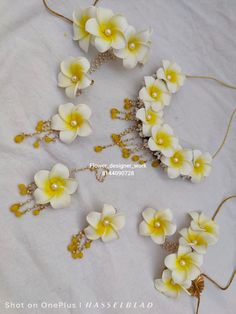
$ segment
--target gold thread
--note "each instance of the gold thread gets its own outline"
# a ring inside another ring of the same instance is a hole
[[[223,287],[220,285],[214,280],[207,275],[203,273],[202,275],[210,281],[220,289],[225,291],[226,290],[228,289],[233,281],[234,278],[236,274],[236,269],[231,276],[227,285]]]
[[[213,221],[221,209],[224,203],[225,203],[229,200],[235,198],[236,198],[236,195],[232,195],[226,198],[220,203],[215,212],[213,216],[212,215],[212,219]]]
[[[212,80],[220,84],[225,87],[232,89],[235,89],[236,91],[236,86],[231,85],[223,81],[211,76],[207,76],[199,75],[201,76],[193,75],[186,75],[186,78],[192,78],[203,79],[207,79]]]

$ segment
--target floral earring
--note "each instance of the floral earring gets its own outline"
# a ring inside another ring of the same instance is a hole
[[[125,222],[125,215],[122,213],[117,211],[112,205],[104,204],[101,214],[100,212],[90,212],[86,218],[89,225],[81,231],[71,237],[71,242],[68,246],[68,250],[71,254],[72,258],[76,259],[80,259],[84,256],[83,250],[90,248],[92,242],[101,238],[103,242],[108,242],[119,238],[118,230],[119,231],[124,228]]]
[[[229,120],[226,133],[222,142],[214,153],[203,152],[197,148],[189,149],[181,146],[178,138],[175,134],[171,126],[167,124],[164,118],[164,108],[170,105],[172,97],[183,85],[186,79],[199,78],[203,78],[213,80],[228,88],[236,89],[236,87],[209,76],[196,76],[184,74],[178,64],[164,60],[161,66],[153,76],[147,76],[144,78],[145,84],[139,91],[137,98],[133,100],[129,99],[124,99],[124,111],[114,108],[111,109],[111,118],[115,119],[131,121],[133,125],[118,134],[111,134],[112,144],[95,146],[94,150],[98,153],[111,146],[116,146],[120,148],[123,158],[127,158],[131,157],[133,161],[142,164],[151,161],[152,166],[155,168],[159,166],[165,170],[169,178],[173,179],[180,177],[190,180],[195,183],[201,182],[206,177],[210,174],[212,167],[212,160],[216,157],[223,147],[227,138],[229,131],[236,109],[234,109]]]
[[[200,298],[204,288],[204,279],[206,278],[223,291],[228,289],[236,274],[235,269],[227,285],[223,287],[218,284],[201,270],[203,262],[203,257],[206,253],[209,246],[216,244],[219,236],[219,226],[214,220],[225,202],[236,197],[236,194],[225,199],[221,202],[212,218],[208,218],[204,213],[192,212],[189,214],[191,218],[191,222],[189,227],[183,229],[179,232],[181,236],[178,243],[165,241],[165,236],[175,234],[176,227],[172,222],[172,213],[168,210],[163,210],[157,211],[151,208],[145,209],[142,214],[144,219],[140,224],[139,229],[139,234],[146,236],[150,236],[155,243],[160,244],[165,250],[171,254],[167,255],[164,261],[165,266],[161,279],[155,279],[155,289],[169,297],[176,298],[183,292],[198,299],[196,314],[199,313]]]
[[[51,170],[39,170],[34,176],[34,181],[27,185],[21,183],[18,186],[20,195],[30,197],[23,202],[12,204],[10,210],[16,217],[20,217],[29,212],[32,212],[35,216],[39,215],[42,210],[49,209],[60,209],[69,207],[71,200],[71,195],[76,193],[79,183],[75,175],[79,172],[88,170],[95,173],[97,181],[103,182],[108,173],[108,169],[104,167],[98,168],[93,166],[89,166],[82,168],[75,168],[69,171],[68,167],[59,163],[53,166]]]

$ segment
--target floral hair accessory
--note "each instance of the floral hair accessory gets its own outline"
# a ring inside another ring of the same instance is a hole
[[[104,168],[99,169],[93,166],[89,166],[82,168],[77,168],[70,170],[65,165],[58,163],[53,166],[51,170],[41,170],[37,172],[34,176],[34,180],[31,184],[26,185],[22,183],[18,185],[20,195],[29,197],[26,201],[18,203],[11,205],[10,210],[16,217],[20,217],[25,214],[32,211],[33,215],[38,216],[42,210],[49,208],[56,209],[69,207],[71,200],[71,195],[75,193],[77,190],[79,182],[75,176],[77,172],[88,170],[95,173],[96,178],[99,182],[103,182],[108,172],[108,169]]]
[[[215,81],[224,86],[232,89],[236,89],[236,87],[228,84],[213,77],[207,76],[200,76],[186,75],[177,63],[164,60],[161,66],[153,76],[148,76],[144,77],[144,85],[139,91],[137,99],[132,100],[127,98],[124,101],[124,111],[114,108],[111,109],[111,118],[115,119],[131,121],[132,125],[120,133],[115,133],[111,134],[112,143],[107,145],[99,145],[94,148],[95,152],[100,152],[109,147],[114,146],[118,146],[122,153],[122,158],[127,158],[131,157],[133,161],[143,164],[150,160],[152,165],[155,168],[159,166],[164,169],[170,179],[174,179],[180,177],[187,179],[194,183],[199,183],[206,177],[208,177],[212,169],[212,161],[216,157],[223,147],[226,141],[236,109],[231,114],[224,138],[215,153],[211,154],[197,149],[193,149],[182,147],[179,142],[179,138],[175,134],[171,126],[167,124],[164,118],[164,108],[169,105],[173,94],[177,92],[183,85],[186,79],[197,78],[203,78]]]
[[[101,238],[103,242],[107,242],[118,239],[119,237],[118,231],[124,228],[125,222],[125,215],[122,213],[117,211],[112,205],[104,204],[101,214],[100,212],[90,212],[87,216],[87,221],[89,226],[80,231],[76,234],[72,236],[71,241],[68,247],[68,249],[74,259],[81,258],[83,257],[83,250],[89,248],[92,242]]]
[[[112,10],[105,8],[95,7],[98,1],[95,1],[93,6],[84,9],[79,8],[73,12],[73,20],[62,15],[51,9],[48,5],[47,0],[43,0],[43,2],[48,11],[54,15],[63,19],[73,25],[74,35],[73,39],[78,42],[80,47],[83,51],[88,52],[90,44],[96,48],[99,52],[99,53],[92,62],[92,66],[91,69],[95,70],[104,62],[114,59],[122,59],[124,67],[130,69],[134,68],[138,64],[146,64],[150,50],[152,30],[148,29],[143,31],[137,31],[134,27],[129,25],[125,17],[121,14],[114,13]]]
[[[179,232],[181,236],[178,243],[175,242],[165,241],[166,230],[170,229],[169,235],[175,234],[176,226],[171,223],[172,217],[169,210],[164,214],[165,219],[161,221],[159,217],[163,217],[163,211],[157,211],[148,208],[143,213],[144,221],[140,223],[139,231],[141,235],[151,235],[152,239],[159,244],[170,254],[165,257],[164,263],[165,267],[161,278],[155,280],[155,289],[169,297],[176,298],[183,292],[198,299],[196,314],[199,312],[200,298],[204,288],[204,280],[206,278],[219,288],[222,290],[228,289],[234,278],[236,273],[236,271],[233,272],[228,284],[224,287],[221,286],[202,271],[203,257],[206,253],[209,246],[214,244],[218,241],[219,233],[219,227],[215,220],[216,215],[217,215],[225,202],[236,197],[235,195],[228,197],[221,202],[212,218],[208,218],[204,213],[192,212],[189,214],[192,219],[188,228],[184,228]],[[158,241],[155,241],[156,238],[153,239],[154,232],[159,236]]]
[[[34,148],[39,148],[41,142],[50,143],[56,142],[58,139],[62,142],[66,144],[70,144],[78,137],[87,137],[92,133],[92,129],[90,124],[91,110],[88,105],[82,104],[75,105],[71,103],[67,103],[58,107],[58,114],[54,115],[51,119],[47,120],[41,120],[37,122],[34,133],[21,133],[16,135],[14,139],[15,143],[19,143],[23,142],[26,138],[35,137],[37,138],[33,144]]]

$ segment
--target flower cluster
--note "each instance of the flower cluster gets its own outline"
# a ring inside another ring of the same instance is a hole
[[[212,167],[212,156],[208,153],[203,153],[198,150],[191,150],[182,148],[179,144],[179,139],[175,136],[171,127],[163,121],[163,107],[170,105],[171,94],[177,92],[184,83],[185,79],[185,75],[183,74],[179,65],[166,60],[163,60],[163,66],[156,72],[155,76],[145,77],[145,86],[139,91],[139,99],[143,102],[144,107],[137,110],[136,114],[136,118],[142,122],[141,136],[148,139],[148,147],[161,163],[161,164],[166,170],[169,178],[176,178],[180,176],[190,178],[192,182],[199,182],[209,175]]]
[[[156,289],[161,292],[170,297],[177,297],[183,291],[187,291],[192,285],[192,281],[197,279],[200,276],[201,272],[200,268],[203,262],[203,254],[206,253],[208,246],[215,244],[218,239],[218,225],[213,220],[208,218],[202,213],[193,212],[189,214],[192,218],[191,224],[189,228],[185,228],[180,231],[179,247],[177,253],[168,255],[165,259],[165,264],[166,268],[163,273],[161,279],[155,279],[155,285]]]
[[[74,40],[78,41],[81,48],[86,52],[88,51],[90,43],[100,52],[105,52],[112,49],[115,56],[123,60],[123,65],[127,68],[134,68],[139,63],[144,64],[147,60],[151,44],[150,38],[152,33],[150,29],[141,32],[137,32],[134,27],[129,25],[125,17],[120,14],[114,14],[112,10],[104,8],[96,8],[94,6],[84,9],[78,8],[73,15]]]

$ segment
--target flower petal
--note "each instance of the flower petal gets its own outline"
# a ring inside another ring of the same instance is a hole
[[[94,18],[89,19],[86,23],[86,24],[85,28],[87,32],[95,36],[100,36],[100,27],[96,19]]]
[[[59,196],[54,196],[50,201],[51,206],[55,209],[60,209],[65,208],[69,206],[71,201],[71,196],[69,194],[65,193],[64,193]]]
[[[166,257],[164,261],[165,266],[166,266],[168,269],[173,270],[176,268],[176,264],[177,256],[176,254],[171,254],[167,256]]]
[[[76,130],[62,130],[64,131],[60,131],[59,137],[62,142],[66,144],[70,144],[74,141],[78,134],[78,131]]]
[[[84,230],[86,237],[90,240],[96,240],[100,238],[100,235],[98,235],[95,229],[90,226],[89,226],[84,229]]]
[[[134,55],[129,55],[128,57],[123,60],[123,64],[125,68],[130,69],[136,68],[134,67],[136,66],[138,62],[136,56]]]
[[[165,238],[164,234],[151,234],[151,238],[155,243],[159,244],[163,244],[165,242]]]
[[[68,87],[72,85],[71,79],[66,76],[61,72],[58,75],[58,86],[64,88]]]
[[[89,35],[86,36],[81,39],[80,38],[79,45],[80,47],[83,51],[88,52],[90,40],[91,36]]]
[[[84,119],[88,120],[91,116],[91,112],[92,114],[90,107],[88,105],[84,104],[79,104],[75,106],[74,111],[81,113]]]
[[[35,199],[35,203],[38,204],[45,204],[49,203],[51,198],[42,190],[38,188],[34,191],[34,193],[33,194]]]
[[[113,47],[111,48],[118,49],[122,49],[126,46],[126,42],[125,38],[123,34],[119,32],[117,32],[113,38],[111,46]]]
[[[115,214],[116,213],[116,209],[111,205],[107,204],[104,204],[103,207],[102,214],[102,218],[106,217],[107,216],[111,216]]]
[[[153,219],[156,213],[156,210],[152,208],[146,208],[142,213],[142,215],[145,221],[148,223]]]
[[[112,218],[111,224],[114,229],[116,230],[120,230],[124,227],[125,223],[125,215],[121,213],[117,214],[113,217]]]
[[[105,232],[102,236],[102,238],[101,236],[103,242],[108,242],[119,238],[119,237],[116,231],[111,228],[110,227],[109,232]]]
[[[41,170],[37,172],[34,176],[34,181],[37,186],[38,187],[43,189],[45,184],[45,181],[49,180],[49,171],[45,170]]]
[[[71,113],[75,108],[74,104],[70,103],[65,103],[67,104],[60,105],[58,110],[59,112],[60,117],[64,120],[67,121],[68,116],[72,114]]]
[[[106,40],[100,37],[96,37],[95,40],[95,46],[99,52],[106,52],[111,46],[111,41]]]
[[[139,234],[143,236],[150,236],[151,234],[150,229],[147,223],[145,222],[147,221],[142,221],[139,226]]]
[[[72,194],[75,193],[78,187],[79,182],[75,179],[67,179],[66,182],[66,189],[68,194]]]
[[[77,88],[77,84],[74,84],[70,86],[65,89],[65,92],[68,98],[73,99],[76,97]]]
[[[102,24],[108,22],[114,15],[113,11],[109,9],[105,8],[103,8],[99,7],[98,9],[97,7],[97,18],[99,22],[99,24]]]
[[[54,165],[50,172],[49,177],[50,179],[56,177],[62,178],[64,179],[68,179],[69,177],[69,169],[64,165],[60,163],[58,163]]]
[[[96,229],[99,222],[101,220],[102,214],[98,212],[91,212],[87,215],[86,219],[89,224],[94,228]]]
[[[89,136],[92,132],[92,129],[89,123],[90,122],[85,121],[77,131],[77,135],[83,137]]]
[[[65,121],[61,118],[59,114],[57,114],[53,116],[51,120],[51,126],[52,130],[56,130],[60,131],[65,130],[67,129],[67,125]]]

